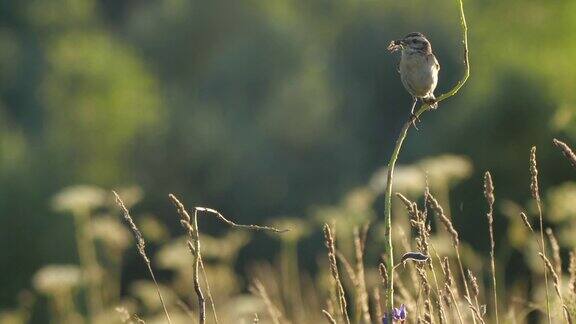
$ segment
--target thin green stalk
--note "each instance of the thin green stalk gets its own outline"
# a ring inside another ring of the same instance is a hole
[[[402,145],[412,124],[412,118],[404,124],[401,130],[390,159],[388,166],[388,171],[386,188],[385,193],[385,211],[386,241],[386,268],[391,273],[387,282],[386,299],[387,301],[386,314],[391,314],[394,306],[393,295],[394,280],[393,275],[393,271],[390,271],[394,266],[392,238],[391,227],[392,229],[391,212],[391,205],[392,189],[394,170]],[[468,46],[467,27],[463,5],[463,0],[457,0],[459,7],[460,22],[461,24],[464,50],[464,74],[461,80],[448,92],[443,94],[437,98],[437,103],[455,95],[468,79],[470,72],[468,52]],[[416,112],[414,118],[417,118],[426,111],[430,109],[429,105],[423,104]]]

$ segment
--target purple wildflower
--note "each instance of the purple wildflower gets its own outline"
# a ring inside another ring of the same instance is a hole
[[[389,323],[388,319],[386,314],[382,319],[382,324],[393,324],[394,322],[398,321],[402,323],[406,320],[407,316],[407,312],[406,307],[403,303],[399,308],[393,308],[391,316],[393,322]]]

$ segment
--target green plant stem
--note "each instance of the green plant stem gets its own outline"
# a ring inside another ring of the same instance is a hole
[[[393,296],[394,290],[394,275],[392,270],[394,266],[392,238],[391,203],[393,179],[395,165],[408,131],[412,124],[412,118],[403,125],[398,137],[388,165],[388,171],[386,188],[385,193],[385,216],[386,238],[386,257],[385,264],[389,277],[387,282],[386,299],[387,301],[386,314],[391,314],[394,306]],[[437,98],[437,103],[455,95],[468,79],[470,73],[468,53],[468,46],[467,27],[463,5],[463,0],[457,0],[459,7],[460,22],[461,24],[464,50],[464,74],[461,80],[448,92],[443,94]],[[417,118],[425,112],[430,109],[429,105],[424,104],[415,112],[415,118]]]

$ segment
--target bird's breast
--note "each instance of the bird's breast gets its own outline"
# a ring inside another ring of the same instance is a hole
[[[399,67],[402,81],[404,85],[411,94],[417,97],[425,97],[432,93],[436,87],[438,71],[437,67],[433,59],[427,55],[417,53],[409,54],[403,53],[402,56]]]

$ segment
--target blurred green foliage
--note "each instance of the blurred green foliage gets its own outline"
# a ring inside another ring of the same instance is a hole
[[[23,287],[29,287],[31,275],[45,262],[76,263],[73,223],[53,211],[50,198],[64,187],[82,182],[109,188],[137,182],[147,194],[143,207],[175,226],[176,221],[164,196],[172,191],[200,204],[213,206],[243,223],[250,223],[281,215],[303,215],[314,206],[334,205],[349,191],[368,182],[371,175],[387,161],[393,139],[408,114],[410,99],[402,87],[395,69],[396,59],[385,51],[389,41],[414,30],[429,35],[442,67],[438,92],[449,89],[460,76],[461,58],[457,9],[453,1],[329,0],[161,0],[40,0],[20,1],[0,0],[0,247],[0,305],[14,305],[14,296]],[[481,194],[481,174],[488,169],[494,174],[497,192],[522,204],[528,200],[527,156],[531,145],[538,145],[543,189],[565,182],[574,173],[549,143],[554,135],[576,143],[576,64],[576,2],[571,0],[549,1],[523,0],[501,1],[467,1],[466,5],[470,29],[471,79],[458,96],[444,103],[439,110],[425,115],[421,130],[410,134],[400,162],[406,163],[431,155],[452,153],[469,156],[475,167],[468,181],[457,185],[450,199],[455,219],[466,241],[481,249],[488,247],[484,236],[476,232],[484,207]],[[574,217],[570,209],[559,205],[550,212],[558,221]],[[496,238],[506,234],[507,219],[496,218]],[[549,201],[563,199],[562,193],[551,191]],[[266,255],[275,247],[251,247]]]

